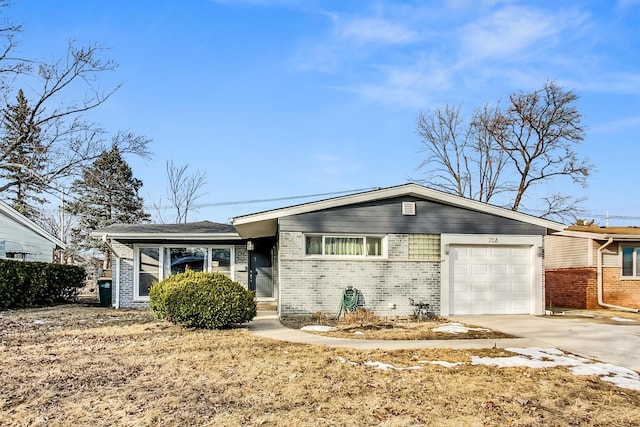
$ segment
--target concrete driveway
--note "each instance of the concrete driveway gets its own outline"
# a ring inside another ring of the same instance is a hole
[[[624,367],[636,371],[640,371],[640,319],[635,322],[615,321],[608,321],[604,324],[602,318],[593,318],[578,316],[547,316],[541,317],[525,315],[481,315],[475,316],[461,315],[449,317],[451,321],[457,321],[467,324],[472,324],[511,334],[523,338],[542,347],[554,347],[564,351],[588,358]]]

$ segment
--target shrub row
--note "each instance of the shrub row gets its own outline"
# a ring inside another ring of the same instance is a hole
[[[247,322],[253,319],[257,313],[255,292],[246,290],[243,286],[221,273],[212,273],[187,271],[184,273],[173,275],[162,281],[153,285],[150,290],[150,308],[155,317],[185,326],[208,329],[215,329],[226,328],[232,325]]]
[[[63,265],[40,262],[23,262],[11,260],[0,259],[0,310],[11,308],[23,308],[47,305],[54,303],[75,301],[79,287],[83,287],[86,273],[83,267]]]

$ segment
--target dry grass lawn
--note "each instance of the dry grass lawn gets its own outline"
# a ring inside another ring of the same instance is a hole
[[[565,368],[535,369],[462,365],[452,368],[426,364],[421,370],[391,371],[340,362],[340,357],[356,362],[379,361],[399,366],[411,366],[418,360],[467,361],[471,355],[499,356],[507,353],[498,349],[464,351],[430,350],[386,352],[337,349],[259,339],[243,328],[223,331],[189,330],[153,320],[148,312],[110,309],[75,305],[44,309],[0,312],[0,426],[239,426],[505,426],[640,426],[640,392],[622,389],[593,377],[574,376]]]
[[[459,339],[484,339],[513,338],[513,336],[499,331],[493,331],[473,325],[463,325],[470,329],[463,333],[455,333],[434,331],[434,329],[450,323],[448,319],[439,317],[418,320],[414,318],[386,318],[377,316],[366,310],[359,310],[353,313],[347,313],[338,320],[332,318],[321,313],[308,317],[295,317],[282,319],[282,323],[289,327],[297,329],[311,325],[332,326],[334,330],[324,332],[312,331],[307,332],[325,336],[343,338],[373,340],[436,340]]]

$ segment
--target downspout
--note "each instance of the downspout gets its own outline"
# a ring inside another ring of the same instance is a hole
[[[608,241],[598,248],[597,253],[597,290],[598,304],[603,307],[625,311],[636,312],[640,312],[640,310],[636,308],[632,308],[620,306],[604,303],[603,298],[603,256],[602,251],[611,244],[612,244],[614,240],[613,238],[609,238]]]
[[[115,258],[112,261],[112,267],[113,271],[112,278],[112,284],[114,280],[116,287],[115,292],[115,303],[114,305],[116,309],[120,309],[120,259],[117,255],[110,242],[109,242],[107,233],[102,233],[102,240],[113,254]],[[113,262],[115,262],[115,268],[113,268]],[[115,281],[113,276],[115,273]]]
[[[115,276],[114,280],[115,286],[115,299],[114,308],[119,309],[120,307],[120,259],[119,257],[115,257],[114,262],[115,260],[115,266],[114,270]]]

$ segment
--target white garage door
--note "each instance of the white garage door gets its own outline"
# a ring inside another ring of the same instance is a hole
[[[450,247],[450,299],[450,314],[531,314],[532,282],[532,265],[531,246],[472,246],[458,245]]]

